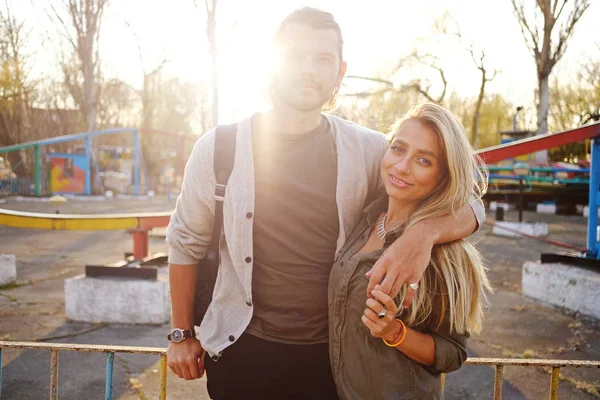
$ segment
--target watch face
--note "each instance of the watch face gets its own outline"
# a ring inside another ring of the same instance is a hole
[[[183,330],[179,329],[174,329],[171,334],[172,341],[176,343],[177,343],[181,342],[184,338],[184,334]]]

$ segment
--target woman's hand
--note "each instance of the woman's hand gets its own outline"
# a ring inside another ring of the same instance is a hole
[[[379,284],[372,292],[373,298],[368,298],[366,302],[366,307],[363,315],[361,319],[365,326],[369,329],[372,336],[392,341],[395,334],[401,327],[400,323],[395,320],[398,311],[398,307],[390,296],[379,290]],[[380,319],[378,315],[384,308],[386,311],[384,317]]]

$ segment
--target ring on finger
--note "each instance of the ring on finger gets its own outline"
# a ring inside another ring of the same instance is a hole
[[[379,319],[381,319],[385,317],[387,313],[387,311],[384,307],[377,315]]]
[[[409,287],[415,291],[419,288],[418,282],[414,283],[412,283],[408,285]]]

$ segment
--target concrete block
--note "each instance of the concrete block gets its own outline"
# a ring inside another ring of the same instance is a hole
[[[587,205],[583,207],[583,216],[587,218],[588,216],[589,218],[589,205],[588,207]],[[600,217],[600,207],[598,208],[599,212],[598,214]]]
[[[563,308],[600,319],[600,272],[559,263],[553,264],[543,264],[539,262],[526,262],[522,269],[522,286],[523,294],[540,302]]]
[[[16,281],[16,259],[15,255],[4,254],[0,254],[0,285],[4,285]]]
[[[511,231],[515,231],[529,235],[536,236],[548,236],[548,227],[547,223],[537,222],[533,223],[527,222],[512,222],[502,221],[495,223],[492,233],[497,236],[516,237],[521,237],[518,233]],[[510,229],[510,231],[502,228],[504,227]]]
[[[512,208],[510,204],[506,203],[496,202],[497,201],[492,201],[491,203],[490,201],[489,209],[492,211],[496,211],[497,208],[502,208],[506,211],[510,210]]]
[[[556,214],[556,204],[548,204],[539,203],[536,207],[536,212],[539,214]]]
[[[114,278],[94,278],[81,275],[65,280],[65,305],[67,318],[73,320],[91,322],[124,323],[137,324],[162,324],[170,321],[170,315],[171,309],[168,279],[165,274],[159,274],[157,280],[149,280]]]

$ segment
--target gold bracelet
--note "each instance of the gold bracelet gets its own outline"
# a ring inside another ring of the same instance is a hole
[[[406,336],[407,332],[406,326],[405,325],[402,320],[398,319],[395,320],[401,323],[402,329],[402,336],[398,342],[394,344],[391,344],[388,342],[383,338],[382,339],[385,344],[389,347],[396,347],[400,345],[404,340]]]

